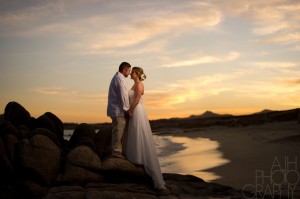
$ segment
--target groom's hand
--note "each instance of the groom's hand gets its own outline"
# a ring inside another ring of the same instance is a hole
[[[131,113],[129,111],[125,111],[125,118],[130,119],[131,117]]]

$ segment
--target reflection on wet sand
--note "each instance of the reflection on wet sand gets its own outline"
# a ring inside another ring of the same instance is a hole
[[[211,140],[207,138],[193,138],[183,137],[163,136],[154,136],[155,143],[157,144],[157,149],[160,161],[161,167],[163,173],[171,173],[190,174],[201,178],[207,181],[211,181],[219,178],[220,177],[211,172],[205,171],[208,169],[222,165],[229,162],[229,160],[227,160],[222,157],[222,153],[218,151],[219,143]]]

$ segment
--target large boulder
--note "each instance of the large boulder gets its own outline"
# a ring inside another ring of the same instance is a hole
[[[55,127],[55,133],[57,136],[61,144],[64,142],[64,125],[62,121],[54,114],[50,112],[47,112],[43,115],[45,115],[49,118],[50,118],[53,123]]]
[[[70,151],[67,157],[64,171],[61,177],[60,181],[64,182],[63,183],[84,185],[85,184],[91,182],[101,182],[103,179],[101,175],[100,176],[101,166],[101,161],[97,154],[93,151],[90,147],[82,145],[83,146],[78,146]]]
[[[0,136],[2,137],[8,134],[11,134],[17,137],[19,137],[19,132],[17,127],[15,127],[12,123],[8,121],[5,121],[1,123],[0,126]]]
[[[57,145],[50,139],[46,136],[42,134],[36,134],[30,139],[25,139],[21,140],[19,150],[18,152],[19,156],[19,170],[22,178],[26,180],[31,180],[40,183],[41,185],[50,186],[53,182],[57,176],[60,168],[61,152]]]
[[[28,125],[28,124],[30,121],[31,117],[29,112],[22,106],[19,103],[15,102],[10,102],[6,105],[4,113],[4,119],[5,121],[9,121],[16,126],[23,125]]]
[[[110,125],[109,127],[104,127],[99,130],[96,134],[95,139],[95,150],[99,157],[103,159],[104,158],[110,155],[111,155],[111,150],[112,152],[111,145],[111,141],[112,137],[111,130],[112,129]]]
[[[19,139],[24,139],[29,138],[30,134],[30,130],[27,126],[23,125],[19,125],[21,126],[18,126],[19,135]]]
[[[47,129],[51,131],[55,134],[56,129],[55,125],[50,118],[46,115],[42,115],[38,117],[35,121],[35,128],[43,128]]]
[[[146,194],[142,193],[138,193],[127,191],[126,192],[122,191],[115,190],[109,191],[104,191],[97,189],[88,189],[86,193],[86,198],[89,199],[96,199],[101,198],[110,199],[114,199],[118,198],[123,199],[157,199],[159,198],[154,195]]]
[[[45,199],[55,199],[53,198],[62,199],[86,199],[85,194],[85,189],[80,186],[60,186],[58,187],[52,187],[44,198]]]
[[[46,112],[46,113],[42,115],[35,120],[35,128],[44,128],[48,129],[54,133],[58,139],[61,146],[64,142],[64,127],[62,122],[57,116],[50,112]]]
[[[17,128],[9,122],[7,121],[0,123],[0,137],[2,138],[3,142],[4,148],[6,152],[7,157],[12,164],[14,162],[14,158],[15,148],[19,141],[18,139],[19,135],[19,132]]]
[[[15,136],[11,134],[7,134],[7,135],[3,137],[3,139],[6,144],[5,143],[6,147],[6,150],[9,161],[13,164],[14,164],[15,160],[15,151],[17,144],[18,146],[19,141],[16,136]]]
[[[134,164],[126,159],[121,158],[109,157],[111,158],[106,158],[102,163],[102,167],[103,173],[107,181],[116,183],[125,182],[142,182],[147,184],[152,184],[152,181],[150,177],[146,174],[142,165],[138,165]]]
[[[94,127],[88,124],[84,123],[80,124],[75,128],[75,129],[69,141],[71,149],[72,148],[74,148],[78,146],[83,145],[87,146],[94,150],[95,150],[95,135],[96,135]]]
[[[55,132],[50,131],[49,129],[43,128],[37,128],[35,129],[30,133],[30,137],[32,137],[36,135],[43,135],[49,138],[56,146],[60,148],[60,143],[57,137],[54,133]]]
[[[22,197],[18,197],[20,198],[37,199],[42,199],[47,193],[49,189],[49,187],[45,187],[41,185],[40,184],[30,180],[24,180],[26,181],[22,181],[22,190],[25,190],[22,193]]]
[[[3,140],[0,136],[0,177],[0,184],[8,184],[12,179],[13,181],[14,173],[14,169],[12,164],[9,160],[5,144],[3,141]]]

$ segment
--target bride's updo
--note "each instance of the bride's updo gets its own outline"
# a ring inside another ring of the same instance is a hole
[[[136,73],[141,81],[145,80],[146,79],[146,75],[144,73],[142,68],[138,67],[134,67],[133,66],[132,71],[136,72]]]

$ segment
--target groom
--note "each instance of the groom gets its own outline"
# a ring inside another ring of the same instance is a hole
[[[119,67],[119,70],[113,77],[110,84],[109,89],[108,99],[107,114],[112,120],[112,141],[111,145],[112,149],[112,156],[118,157],[122,157],[122,139],[126,126],[128,112],[127,112],[130,106],[128,94],[127,84],[125,79],[130,73],[131,69],[131,65],[126,62],[122,62]]]

